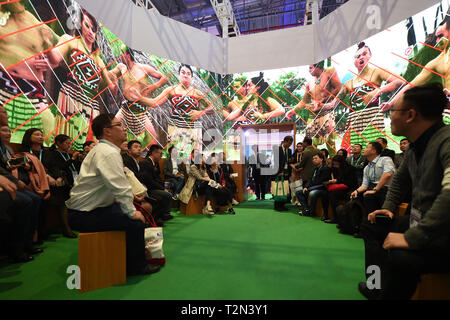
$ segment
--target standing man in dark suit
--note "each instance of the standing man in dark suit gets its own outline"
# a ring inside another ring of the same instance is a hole
[[[124,166],[130,169],[136,175],[134,176],[138,176],[140,170],[139,159],[142,153],[142,146],[140,142],[136,140],[129,141],[127,147],[129,152],[122,155]]]
[[[395,151],[387,148],[387,141],[385,138],[381,138],[381,137],[376,139],[376,142],[380,143],[383,149],[381,154],[380,155],[381,157],[386,156],[390,157],[393,160],[391,161],[395,161]]]
[[[141,169],[138,175],[139,180],[147,187],[147,193],[151,196],[157,199],[157,207],[155,211],[158,213],[157,218],[160,218],[165,221],[174,218],[170,213],[172,202],[172,197],[168,190],[164,188],[164,184],[160,177],[160,173],[159,160],[161,159],[163,147],[157,145],[151,145],[147,158],[140,165]]]
[[[297,169],[301,168],[302,170],[302,174],[303,184],[306,185],[312,178],[315,168],[315,167],[312,160],[313,156],[319,153],[320,153],[320,151],[313,147],[312,144],[312,139],[309,137],[305,137],[303,142],[303,146],[304,150],[302,154],[302,159],[300,163],[296,166]]]
[[[293,142],[293,136],[286,136],[281,144],[278,148],[274,150],[274,164],[278,164],[277,173],[273,176],[272,180],[276,180],[278,178],[284,177],[284,180],[288,181],[291,172],[291,168],[289,164],[289,159],[292,155],[290,148]],[[284,206],[284,202],[274,201],[274,209],[277,211],[287,211],[288,209]],[[285,191],[289,194],[289,190]]]

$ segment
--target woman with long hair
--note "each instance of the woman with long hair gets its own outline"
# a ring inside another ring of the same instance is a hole
[[[154,108],[160,106],[169,100],[172,107],[172,111],[168,120],[167,138],[171,141],[169,145],[175,145],[180,151],[187,148],[194,140],[192,148],[202,150],[202,123],[198,118],[209,112],[214,112],[212,104],[201,92],[192,85],[193,76],[194,76],[191,66],[183,64],[178,68],[180,84],[171,86],[163,90],[158,97],[152,98],[142,97],[139,101]]]
[[[117,92],[118,88],[114,82],[120,74],[126,72],[125,64],[119,64],[111,70],[107,70],[97,43],[97,34],[99,27],[96,19],[82,8],[80,14],[81,25],[79,30],[75,29],[75,35],[71,36],[67,34],[61,36],[57,46],[48,52],[48,59],[53,67],[65,63],[70,70],[67,80],[63,83],[59,92],[57,104],[60,112],[57,116],[58,133],[67,135],[76,140],[71,144],[75,150],[80,150],[87,137],[91,141],[92,133],[90,126],[91,122],[100,112],[99,103],[96,99],[101,92],[100,87],[109,87],[112,92]]]
[[[193,194],[199,195],[204,194],[206,195],[206,203],[202,211],[203,214],[212,215],[214,214],[211,204],[211,198],[207,197],[210,195],[207,192],[208,185],[211,179],[208,175],[206,162],[205,158],[201,153],[197,153],[197,155],[192,160],[188,175],[188,179],[178,197],[178,201],[179,200],[187,205],[190,199]],[[192,152],[193,156],[195,148]]]
[[[265,99],[262,96],[264,92],[268,89],[269,85],[264,79],[264,75],[261,71],[259,75],[246,81],[246,88],[247,92],[246,103],[242,107],[243,119],[250,119],[252,124],[259,124],[267,122],[273,118],[281,116],[285,114],[285,108],[276,100],[269,96]]]
[[[331,205],[332,210],[334,219],[328,219],[328,216],[323,222],[330,223],[335,223],[336,219],[336,208],[339,200],[349,199],[349,195],[358,185],[356,173],[354,168],[348,163],[344,157],[340,155],[337,155],[332,158],[331,179],[326,183],[328,191],[328,199]],[[330,186],[334,184],[334,185],[341,185],[340,188],[336,188],[336,190],[331,191]],[[347,187],[341,186],[343,185]]]
[[[43,163],[48,159],[49,151],[43,149],[44,138],[41,130],[37,128],[31,128],[26,130],[22,140],[20,151],[30,160],[27,166],[18,170],[18,178],[26,184],[30,190],[32,190],[40,196],[42,200],[48,200],[50,196],[50,186],[56,186],[56,180],[54,179],[47,173]],[[45,230],[45,215],[43,212],[43,207],[42,205],[39,213],[38,220],[35,225],[38,228],[33,231],[35,233],[34,238],[34,243],[42,244],[43,239],[47,237]]]
[[[222,167],[219,165],[216,153],[212,153],[210,156],[210,163],[208,169],[208,174],[211,180],[215,181],[215,187],[208,186],[206,194],[208,199],[214,197],[217,206],[228,205],[228,213],[235,214],[233,207],[233,193],[230,188],[226,186],[226,179]]]

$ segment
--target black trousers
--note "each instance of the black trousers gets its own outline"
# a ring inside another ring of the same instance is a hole
[[[343,190],[328,192],[328,199],[332,209],[334,220],[337,216],[336,211],[336,207],[338,206],[338,202],[342,200],[345,200],[346,202],[350,200],[349,194],[351,193],[351,190],[347,189],[348,190]]]
[[[367,215],[374,211],[377,210],[381,209],[386,197],[388,189],[387,187],[384,187],[374,194],[370,194],[362,197],[363,201],[363,202],[366,208]],[[372,184],[369,184],[369,188],[370,190],[377,185]]]
[[[69,225],[74,230],[82,232],[122,231],[126,232],[126,265],[127,273],[138,273],[146,266],[144,234],[145,226],[140,220],[133,220],[123,213],[119,204],[116,203],[108,207],[97,208],[90,212],[85,212],[68,209],[68,215]]]
[[[213,188],[207,184],[209,183],[205,181],[202,181],[199,185],[198,183],[197,193],[200,195],[205,195],[205,199],[206,201],[210,201],[214,198],[217,203],[217,205],[221,206],[222,205],[226,205],[232,202],[233,197],[233,193],[226,187],[220,188]]]
[[[149,190],[148,195],[156,200],[157,201],[150,201],[153,207],[153,215],[156,220],[160,219],[163,215],[167,214],[171,214],[170,213],[172,206],[172,197],[170,193],[163,190]]]
[[[421,274],[426,273],[450,272],[450,248],[446,249],[417,250],[401,249],[395,249],[385,250],[382,246],[387,235],[391,232],[404,233],[409,227],[409,216],[403,216],[401,217],[395,217],[390,225],[372,224],[366,219],[362,223],[360,231],[364,240],[365,248],[365,263],[366,269],[372,265],[379,266],[381,270],[381,286],[382,298],[388,300],[406,300],[411,298],[415,291]]]
[[[260,173],[255,173],[254,177],[255,181],[255,192],[257,197],[263,199],[265,198],[266,190],[267,192],[266,186],[268,178],[269,177],[265,175],[261,175]]]

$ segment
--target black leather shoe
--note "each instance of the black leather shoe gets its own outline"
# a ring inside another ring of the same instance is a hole
[[[161,215],[163,216],[161,217],[163,221],[165,221],[170,220],[174,218],[172,215],[168,214],[163,214],[165,215]]]
[[[127,272],[127,276],[146,275],[158,272],[159,271],[161,267],[160,265],[152,264],[148,264],[140,270],[132,272]]]
[[[235,215],[236,214],[233,208],[229,208],[228,211],[229,214]]]
[[[327,219],[323,221],[326,223],[332,224],[336,224],[336,220],[334,219]]]
[[[158,272],[161,268],[161,266],[156,264],[147,264],[145,268],[144,266],[143,274],[150,274]]]
[[[328,219],[328,218],[323,216],[321,217],[321,221],[329,220]]]
[[[34,257],[25,253],[23,253],[17,256],[12,257],[13,261],[17,263],[21,263],[28,262],[34,260]]]
[[[358,289],[362,295],[368,299],[369,300],[380,300],[381,298],[381,291],[378,289],[369,289],[367,286],[366,282],[360,282],[358,285]]]
[[[77,238],[77,235],[76,234],[72,232],[68,233],[69,232],[63,232],[63,236],[67,238]]]
[[[44,250],[41,248],[34,248],[26,250],[26,254],[27,253],[30,255],[39,254],[43,252]]]

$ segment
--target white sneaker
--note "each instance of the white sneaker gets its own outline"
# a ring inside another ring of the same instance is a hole
[[[239,202],[234,199],[232,199],[232,204],[235,205],[239,205]]]
[[[207,205],[206,208],[208,212],[208,214],[214,215],[214,211],[211,206],[212,205]]]

